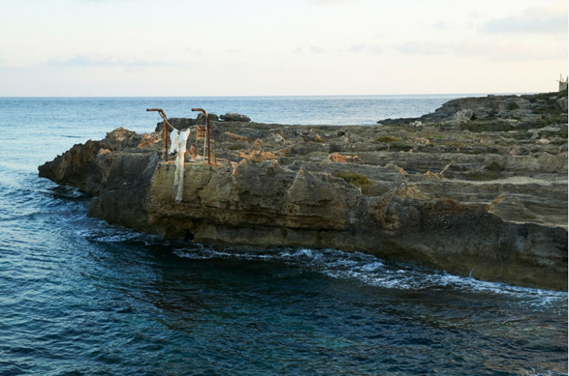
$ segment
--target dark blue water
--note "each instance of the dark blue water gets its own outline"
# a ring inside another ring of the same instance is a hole
[[[90,199],[75,190],[59,188],[49,181],[37,177],[37,167],[76,143],[100,137],[119,125],[142,132],[152,130],[159,118],[143,110],[148,107],[163,107],[171,117],[190,116],[189,108],[201,106],[214,113],[241,112],[258,121],[285,123],[370,124],[384,117],[416,116],[433,110],[451,97],[411,97],[283,98],[31,99],[0,99],[0,301],[0,375],[262,375],[281,374],[304,375],[559,375],[567,373],[567,294],[484,282],[379,259],[367,255],[329,250],[290,249],[255,251],[210,248],[190,243],[170,242],[84,217]]]

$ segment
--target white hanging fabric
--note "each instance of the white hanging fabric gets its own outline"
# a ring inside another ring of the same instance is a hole
[[[177,130],[173,130],[170,135],[171,144],[170,147],[170,153],[176,152],[175,163],[176,167],[174,183],[174,188],[176,193],[175,198],[175,202],[181,202],[183,194],[184,165],[184,161],[186,150],[186,146],[187,140],[190,134],[190,127],[184,131]]]

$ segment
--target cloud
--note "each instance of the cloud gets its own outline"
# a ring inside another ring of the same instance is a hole
[[[306,53],[317,54],[322,54],[327,53],[332,51],[328,50],[321,47],[312,45],[313,46],[307,47],[309,48],[298,47],[294,48],[291,52],[294,54],[302,54]]]
[[[417,42],[408,42],[392,46],[397,51],[406,55],[421,55],[426,56],[445,55],[457,57],[479,57],[487,60],[502,61],[515,61],[540,60],[559,59],[566,58],[567,54],[567,47],[565,44],[563,48],[552,48],[551,45],[528,43],[517,43],[506,40],[478,41],[464,40],[466,41],[453,42],[447,43],[435,41]]]
[[[526,9],[520,16],[510,17],[489,21],[482,27],[482,31],[489,33],[566,33],[568,28],[567,9],[567,3],[561,2],[550,8],[534,8]]]
[[[457,53],[460,50],[464,50],[464,46],[458,44],[444,43],[433,41],[419,42],[413,41],[397,44],[392,47],[399,52],[404,54],[415,55],[413,54],[422,55],[436,55]]]
[[[309,52],[314,53],[320,54],[326,52],[323,48],[315,46],[310,46],[308,49]]]
[[[137,60],[130,61],[113,58],[93,58],[87,55],[78,54],[68,59],[48,59],[43,65],[49,67],[114,67],[137,68],[143,68],[151,66],[169,66],[180,65],[179,63],[167,61],[159,61]]]
[[[359,44],[354,44],[346,48],[330,48],[326,49],[318,46],[313,45],[307,48],[297,47],[292,50],[292,53],[297,54],[301,54],[306,52],[315,54],[334,53],[369,53],[376,54],[384,52],[383,46],[376,44],[367,44],[361,43]]]
[[[317,5],[321,5],[340,4],[354,4],[358,3],[359,0],[312,0],[312,3]]]
[[[440,20],[432,26],[436,29],[445,30],[449,28],[448,24],[441,20]]]
[[[184,48],[182,48],[181,51],[184,52],[195,55],[197,55],[201,56],[203,53],[204,52],[200,49]],[[154,54],[155,54],[155,52],[151,52]]]
[[[358,53],[362,52],[373,53],[382,53],[384,48],[380,45],[376,44],[356,44],[346,48],[346,52]]]

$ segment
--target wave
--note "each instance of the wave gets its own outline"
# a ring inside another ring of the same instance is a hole
[[[480,293],[496,295],[507,295],[532,300],[532,305],[545,305],[555,302],[566,300],[568,294],[561,292],[513,286],[504,283],[480,281],[470,277],[462,277],[443,272],[408,264],[386,261],[371,255],[358,252],[347,252],[329,249],[317,250],[305,248],[293,249],[281,249],[257,251],[245,251],[233,249],[218,249],[202,246],[176,248],[172,251],[179,257],[200,260],[231,258],[248,260],[271,261],[281,262],[306,268],[318,272],[335,279],[351,279],[372,286],[380,288],[408,290],[446,290],[451,289],[456,291]]]

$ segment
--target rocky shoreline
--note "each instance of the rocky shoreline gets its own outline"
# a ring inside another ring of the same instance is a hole
[[[163,238],[189,239],[199,243],[249,247],[296,247],[329,248],[370,253],[380,257],[411,262],[483,280],[505,282],[516,285],[567,291],[567,91],[529,96],[494,96],[458,99],[446,103],[433,114],[413,119],[387,119],[374,126],[312,126],[251,123],[247,117],[210,115],[216,165],[209,166],[200,158],[202,141],[195,141],[196,132],[192,132],[187,144],[193,148],[186,158],[182,201],[175,202],[173,185],[176,166],[161,159],[163,145],[160,133],[137,134],[122,128],[110,132],[105,139],[78,144],[54,160],[39,167],[39,174],[59,184],[73,186],[94,196],[87,214],[135,230],[160,234]],[[170,119],[173,126],[181,128],[196,125],[195,119]]]

